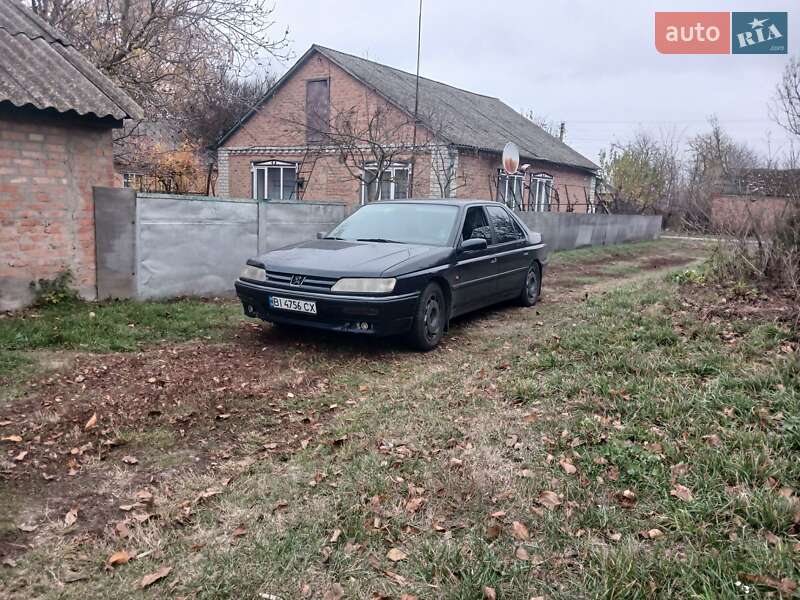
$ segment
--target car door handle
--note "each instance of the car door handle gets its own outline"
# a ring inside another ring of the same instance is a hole
[[[495,263],[497,262],[497,258],[495,257],[493,257],[490,261],[490,263]]]

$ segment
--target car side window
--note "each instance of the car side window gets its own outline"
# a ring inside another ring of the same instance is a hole
[[[511,216],[507,213],[505,209],[499,206],[487,206],[486,210],[489,216],[497,238],[496,243],[505,243],[522,239],[523,235],[520,229],[516,224]]]
[[[482,238],[487,240],[487,243],[492,244],[492,239],[491,230],[482,207],[478,206],[468,207],[462,231],[462,240],[466,240],[474,238]]]

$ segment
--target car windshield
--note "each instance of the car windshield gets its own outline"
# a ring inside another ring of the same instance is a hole
[[[439,246],[447,245],[454,227],[458,212],[458,207],[450,205],[417,203],[376,203],[362,207],[331,231],[326,237],[352,241],[360,240],[365,241],[392,242]]]

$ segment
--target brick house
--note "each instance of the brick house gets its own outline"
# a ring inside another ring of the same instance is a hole
[[[416,126],[414,116],[416,76],[388,66],[314,44],[248,114],[219,141],[217,193],[222,197],[295,200],[339,200],[355,205],[380,198],[435,197],[494,198],[527,210],[593,211],[597,165],[496,98],[478,94],[420,77]],[[377,114],[381,113],[397,147],[409,149],[384,162],[376,160],[364,135]],[[518,146],[524,171],[508,176],[500,169],[503,146],[510,141]],[[360,133],[349,140],[354,145],[343,152],[342,123],[347,131]],[[362,151],[363,163],[353,160]]]
[[[94,222],[92,186],[112,186],[114,182],[112,147],[112,129],[121,127],[124,118],[141,118],[141,108],[83,58],[63,35],[14,0],[0,0],[0,310],[13,310],[31,302],[31,282],[52,278],[69,269],[81,295],[90,299],[96,297]]]
[[[777,222],[788,217],[792,207],[800,206],[800,169],[772,169],[760,168],[738,170],[718,182],[710,203],[710,221],[714,231],[731,235],[749,234],[755,232],[762,234],[774,231]]]

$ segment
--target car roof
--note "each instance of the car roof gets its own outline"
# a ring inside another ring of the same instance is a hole
[[[455,206],[476,205],[482,205],[503,204],[491,200],[481,199],[440,198],[407,198],[409,199],[382,200],[370,204],[385,204],[394,203],[398,204],[407,203],[424,203]]]

